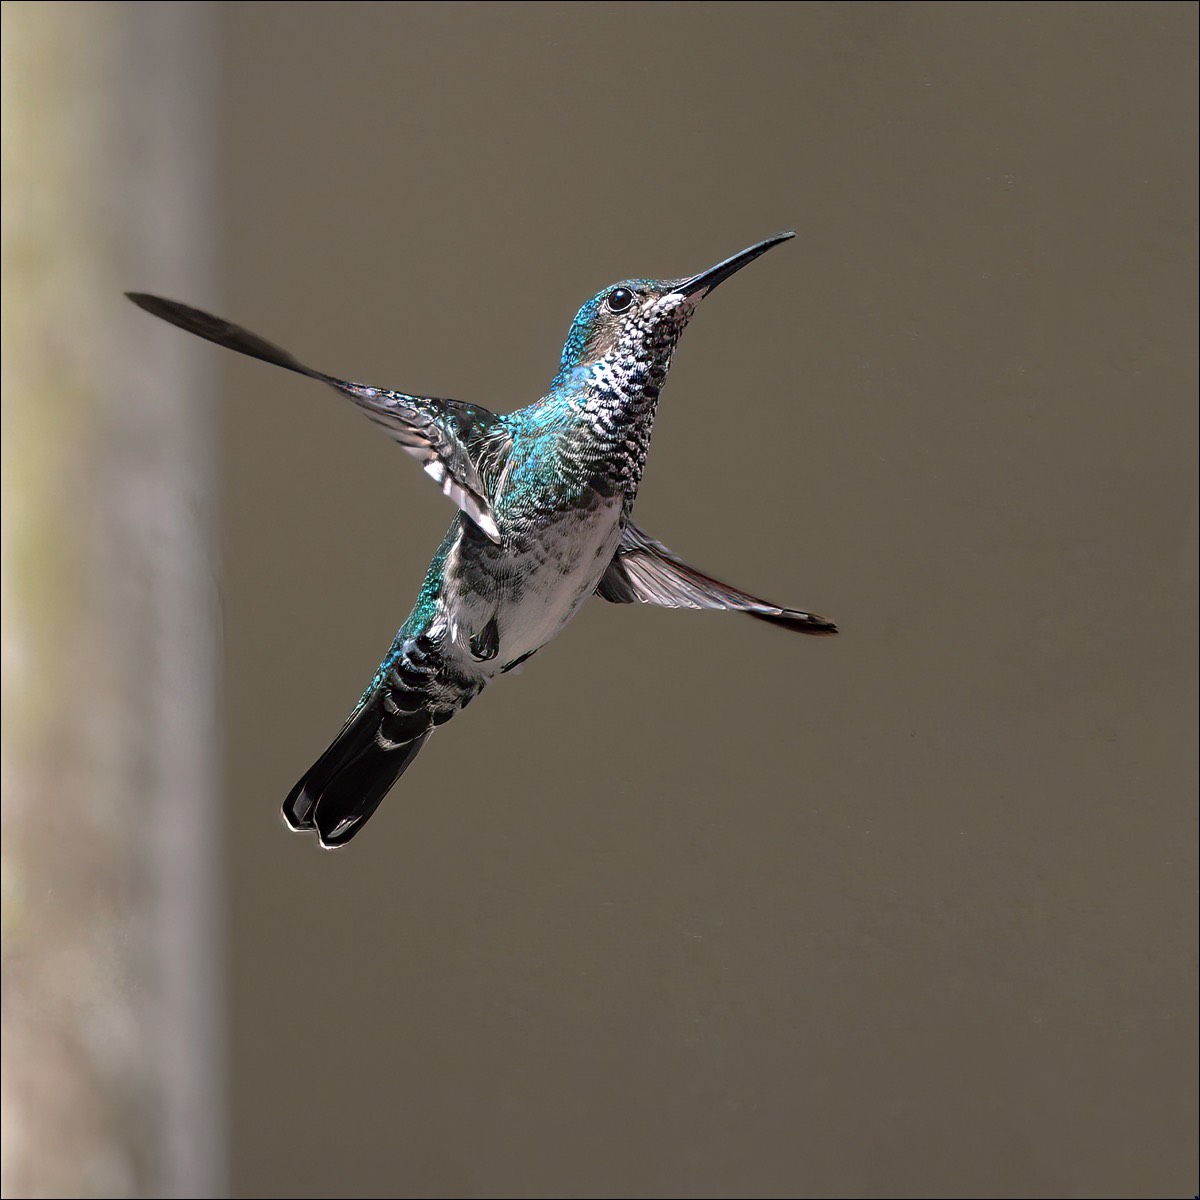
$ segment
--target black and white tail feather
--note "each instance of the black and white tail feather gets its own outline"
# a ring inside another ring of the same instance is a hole
[[[298,832],[316,832],[323,847],[332,849],[346,844],[360,831],[390,789],[409,766],[437,726],[444,724],[485,686],[482,678],[468,679],[449,667],[427,634],[399,642],[387,664],[332,743],[290,792],[282,807],[283,816],[290,828]]]
[[[382,800],[418,754],[432,732],[433,725],[428,712],[403,713],[388,688],[377,688],[363,700],[328,748],[291,791],[281,808],[288,826],[295,832],[316,832],[323,848],[336,848],[348,843],[368,820]]]

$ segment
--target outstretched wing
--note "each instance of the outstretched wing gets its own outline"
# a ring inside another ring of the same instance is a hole
[[[616,603],[642,602],[670,608],[711,609],[737,611],[800,632],[817,635],[836,634],[837,625],[816,614],[777,606],[712,578],[679,559],[661,543],[645,534],[631,522],[626,527],[618,550],[596,590],[599,596]]]
[[[350,398],[377,424],[419,461],[446,494],[495,542],[501,541],[490,505],[494,487],[512,447],[511,437],[496,415],[484,408],[454,400],[415,396],[338,379],[305,366],[287,352],[239,326],[180,303],[141,293],[127,293],[129,299],[146,311],[196,335],[236,351],[326,383]]]

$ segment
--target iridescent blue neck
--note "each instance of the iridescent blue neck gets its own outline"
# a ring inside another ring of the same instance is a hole
[[[571,325],[560,359],[560,369],[553,386],[558,386],[560,380],[573,371],[579,368],[587,352],[588,342],[594,327],[601,296],[596,296],[582,306]]]
[[[597,363],[571,365],[564,362],[550,384],[550,394],[581,393],[588,391],[594,383]]]

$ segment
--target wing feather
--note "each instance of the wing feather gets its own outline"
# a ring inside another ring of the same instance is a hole
[[[450,399],[416,396],[339,379],[308,367],[286,351],[235,324],[184,304],[143,293],[127,293],[129,299],[146,311],[186,331],[233,350],[326,383],[354,401],[370,419],[419,462],[444,493],[495,542],[501,541],[490,503],[495,482],[512,447],[510,435],[497,416],[485,408]]]
[[[631,522],[626,527],[617,553],[597,588],[597,594],[615,603],[641,602],[664,607],[736,611],[801,632],[818,635],[837,633],[837,625],[816,614],[778,606],[722,582],[692,567]]]

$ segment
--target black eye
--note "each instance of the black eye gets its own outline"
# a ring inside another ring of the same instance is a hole
[[[634,296],[630,289],[623,287],[617,287],[610,292],[606,300],[606,306],[611,312],[618,313],[626,311],[633,304]]]

